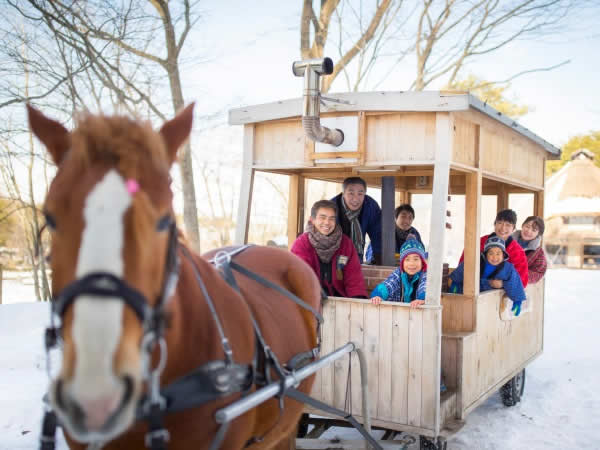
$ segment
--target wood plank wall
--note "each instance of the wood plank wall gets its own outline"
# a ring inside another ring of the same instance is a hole
[[[472,167],[479,167],[486,174],[502,177],[540,188],[544,187],[544,174],[543,170],[546,154],[541,147],[520,134],[482,114],[474,111],[451,113],[454,120],[454,140],[452,161]],[[479,150],[479,161],[477,157],[477,150]]]
[[[374,307],[368,300],[348,299],[330,297],[325,303],[323,310],[324,318],[322,356],[350,341],[357,343],[365,353],[368,369],[368,384],[371,418],[376,421],[412,427],[433,430],[435,425],[435,395],[440,386],[435,383],[435,372],[441,370],[435,356],[435,349],[440,338],[436,325],[441,312],[439,308],[426,308],[414,310],[404,305],[389,303]],[[336,407],[349,410],[360,416],[362,397],[360,389],[360,368],[357,355],[352,355],[350,376],[348,358],[344,358],[318,373],[312,393],[317,398]],[[351,379],[351,388],[346,382]]]
[[[427,161],[434,160],[436,140],[436,113],[397,113],[367,114],[366,152],[365,161],[366,165],[377,163],[407,161]]]
[[[499,307],[504,291],[493,291],[482,294],[477,301],[477,332],[469,338],[464,340],[462,375],[462,388],[463,396],[462,403],[466,409],[477,402],[479,398],[493,388],[508,375],[516,370],[542,350],[543,343],[544,281],[526,287],[527,296],[532,303],[532,310],[511,321],[503,321],[499,319]]]

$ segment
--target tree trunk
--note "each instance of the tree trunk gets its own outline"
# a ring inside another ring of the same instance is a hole
[[[187,237],[192,249],[200,253],[201,247],[195,191],[195,187],[191,151],[191,146],[188,140],[179,152],[178,159],[180,166],[180,172],[182,181],[183,197],[183,206],[184,224]],[[178,63],[178,53],[175,32],[168,7],[166,5],[162,11],[162,16],[166,39],[167,55],[167,62],[165,67],[168,74],[173,106],[175,112],[179,111],[184,105],[184,101]]]

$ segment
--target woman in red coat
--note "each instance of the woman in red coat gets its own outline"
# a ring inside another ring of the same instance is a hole
[[[337,207],[334,202],[327,200],[320,200],[314,204],[311,210],[311,217],[307,227],[307,231],[300,235],[292,245],[291,251],[306,262],[313,270],[319,279],[323,288],[328,295],[335,296],[361,298],[367,298],[367,292],[357,252],[351,239],[342,233],[340,225],[336,223]]]

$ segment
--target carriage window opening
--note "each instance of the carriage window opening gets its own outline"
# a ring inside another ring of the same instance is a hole
[[[494,223],[497,212],[497,195],[482,195],[481,200],[480,228],[480,236],[492,233],[494,230]]]
[[[510,193],[509,196],[509,208],[513,209],[517,214],[517,229],[521,229],[520,228],[523,222],[526,218],[534,214],[534,193]]]
[[[269,245],[287,248],[288,244],[287,228],[289,196],[289,176],[257,171],[254,178],[251,212],[248,234],[248,242],[263,245]],[[219,232],[217,228],[212,239],[219,239]]]

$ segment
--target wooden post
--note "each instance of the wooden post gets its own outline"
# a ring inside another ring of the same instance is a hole
[[[497,213],[509,207],[509,203],[508,199],[509,195],[506,185],[504,183],[500,183],[499,188],[497,194]]]
[[[481,171],[465,174],[465,222],[464,245],[464,285],[463,289],[464,295],[476,297],[479,295],[480,253],[480,220],[482,180]]]
[[[381,242],[382,246],[382,260],[381,264],[385,266],[395,266],[395,223],[394,219],[395,183],[395,177],[391,176],[384,176],[382,179],[382,190],[381,194],[382,212],[381,220],[382,224]]]
[[[305,195],[305,179],[303,176],[295,175],[291,175],[289,182],[288,229],[288,248],[290,248],[298,235],[303,232],[304,223]]]
[[[431,305],[439,305],[442,279],[443,261],[445,245],[445,231],[450,165],[450,158],[452,142],[452,128],[449,113],[439,112],[436,115],[436,157],[434,165],[434,174],[432,196],[432,206],[430,232],[430,239],[428,249],[429,255],[428,259],[426,304]]]
[[[454,125],[450,114],[446,112],[436,112],[434,176],[432,195],[432,207],[430,227],[430,234],[426,292],[425,301],[427,305],[436,306],[440,305],[441,299],[441,288],[443,276],[443,260],[445,248],[445,230],[450,168],[450,160],[454,138],[453,134]],[[438,332],[433,359],[433,379],[435,395],[434,403],[435,407],[434,418],[435,418],[434,431],[437,436],[440,430],[440,394],[439,390],[440,382],[442,314],[440,313],[435,315],[436,328]]]
[[[242,181],[240,192],[240,197],[237,220],[235,243],[241,245],[247,243],[248,237],[249,220],[250,216],[254,176],[253,162],[254,144],[254,124],[248,124],[244,126],[243,150]]]
[[[544,191],[539,191],[534,193],[534,215],[536,215],[542,218],[543,220],[544,216]]]

